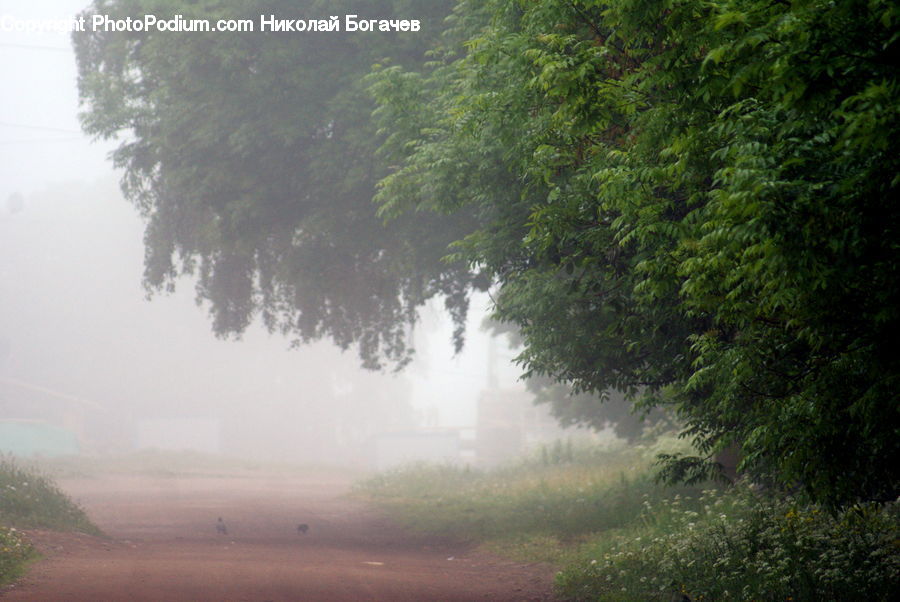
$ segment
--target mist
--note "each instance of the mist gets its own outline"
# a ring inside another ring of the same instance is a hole
[[[900,331],[899,101],[896,2],[623,2],[407,0],[190,0],[0,0],[0,375],[0,598],[12,600],[545,600],[894,599],[898,565],[898,450],[896,332]]]
[[[528,413],[536,427],[512,437],[509,449],[494,449],[481,455],[502,460],[559,433],[545,411],[534,411],[504,340],[492,341],[480,327],[490,300],[484,295],[474,297],[463,353],[452,352],[450,320],[437,301],[423,308],[411,341],[417,349],[414,362],[398,374],[364,371],[354,350],[343,351],[326,341],[291,348],[291,340],[254,324],[238,339],[218,339],[212,333],[206,307],[197,307],[191,278],[181,278],[174,293],[148,296],[141,283],[144,223],[119,190],[109,155],[116,141],[90,140],[79,129],[74,57],[67,33],[12,31],[0,38],[0,75],[12,92],[0,100],[0,420],[10,423],[49,425],[75,437],[79,453],[125,453],[142,449],[188,450],[273,461],[381,467],[420,459],[477,462],[476,441],[480,420],[498,421],[497,408],[509,404],[511,425]],[[21,19],[66,18],[83,8],[83,2],[31,3],[3,1],[0,12]]]
[[[158,294],[148,300],[141,284],[143,224],[132,207],[122,199],[112,176],[96,183],[49,184],[42,190],[21,196],[21,204],[4,208],[0,221],[0,300],[0,386],[3,420],[48,422],[77,434],[81,452],[90,453],[124,452],[149,448],[197,451],[273,461],[367,465],[378,437],[401,437],[384,443],[393,459],[416,460],[415,449],[455,449],[457,438],[472,439],[478,426],[478,404],[486,389],[507,391],[527,410],[530,399],[517,381],[511,352],[502,341],[491,344],[479,327],[482,315],[472,315],[465,352],[453,355],[447,319],[436,306],[427,307],[415,335],[419,356],[404,372],[393,374],[360,369],[357,355],[324,341],[291,349],[289,339],[254,325],[238,340],[213,337],[204,308],[195,305],[192,282],[185,277],[173,294]],[[408,440],[415,433],[453,439],[451,445]]]

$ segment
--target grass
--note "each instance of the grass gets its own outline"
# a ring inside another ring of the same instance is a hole
[[[50,478],[32,468],[24,466],[9,458],[2,458],[0,464],[0,524],[13,526],[19,528],[43,528],[64,531],[79,531],[84,533],[100,535],[99,529],[90,522],[83,510],[63,493]]]
[[[744,484],[730,489],[671,488],[656,484],[652,478],[654,457],[658,451],[672,451],[673,439],[664,439],[654,446],[613,450],[581,449],[563,459],[546,452],[512,466],[490,471],[451,466],[412,466],[373,477],[356,486],[356,494],[378,503],[402,523],[417,531],[471,541],[492,551],[523,560],[550,562],[560,567],[556,589],[562,598],[574,600],[673,600],[686,596],[691,600],[889,600],[900,578],[900,513],[896,504],[858,506],[834,515],[793,498],[760,492]]]
[[[0,461],[0,583],[7,583],[20,575],[29,561],[37,556],[36,552],[22,537],[19,529],[40,528],[65,531],[77,531],[100,536],[100,531],[87,517],[83,510],[69,499],[48,477],[31,468],[25,467],[10,458],[2,457]]]
[[[409,527],[421,532],[476,542],[524,560],[557,562],[572,554],[573,547],[585,540],[591,533],[614,530],[638,520],[641,513],[640,499],[658,500],[672,494],[673,490],[655,483],[650,472],[658,448],[643,447],[604,449],[586,447],[574,451],[564,460],[553,454],[540,453],[517,464],[488,471],[456,466],[415,465],[378,475],[358,484],[354,491],[386,509]],[[679,488],[677,492],[686,497],[698,496],[701,490],[694,488]]]
[[[745,485],[729,491],[706,491],[701,496],[699,509],[675,497],[658,506],[645,500],[641,520],[614,536],[599,535],[580,549],[578,561],[570,562],[558,576],[558,590],[569,600],[670,600],[673,593],[694,600],[848,600],[891,601],[900,577],[900,533],[897,504],[855,506],[833,515],[814,505],[801,503],[790,497],[764,495]]]
[[[4,585],[16,579],[22,575],[29,562],[37,557],[37,553],[27,542],[23,540],[16,528],[0,526],[0,585]]]

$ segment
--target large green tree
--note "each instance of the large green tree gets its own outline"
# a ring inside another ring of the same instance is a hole
[[[250,19],[257,24],[256,32],[234,33],[88,31],[74,34],[85,131],[97,136],[122,140],[113,158],[124,173],[123,189],[146,218],[145,284],[150,293],[171,288],[183,273],[195,277],[198,301],[208,306],[215,332],[223,336],[238,335],[256,318],[302,342],[328,336],[344,348],[356,343],[366,366],[401,365],[409,359],[408,330],[424,300],[441,295],[460,325],[473,279],[464,263],[442,263],[448,244],[473,228],[472,216],[460,212],[451,218],[428,213],[405,215],[387,228],[371,202],[376,182],[388,172],[384,162],[376,156],[377,140],[370,116],[374,104],[361,82],[374,63],[384,60],[413,67],[422,63],[427,44],[449,9],[449,2],[393,0],[366,2],[204,0],[190,3],[170,0],[96,0],[86,12],[121,19],[152,14],[161,19],[179,14],[186,20]],[[260,32],[259,15],[295,20],[340,18],[341,30],[345,13],[361,17],[418,19],[424,29],[420,32]]]
[[[803,488],[815,498],[836,504],[862,499],[890,500],[898,496],[898,354],[893,352],[900,321],[900,209],[897,205],[900,80],[894,57],[898,49],[897,4],[885,1],[762,2],[755,0],[547,0],[539,2],[459,1],[440,58],[429,70],[385,69],[372,80],[381,124],[399,169],[383,180],[379,198],[385,212],[396,215],[424,207],[449,212],[474,206],[482,223],[457,245],[454,257],[489,272],[499,285],[495,315],[518,326],[526,344],[520,359],[530,372],[550,376],[589,392],[625,390],[646,406],[664,404],[675,409],[702,451],[709,453],[734,444],[743,448],[745,470]],[[702,458],[670,458],[669,474],[683,477],[705,472]]]
[[[126,190],[148,218],[146,280],[150,290],[172,286],[181,271],[198,275],[198,297],[209,305],[217,333],[240,332],[254,315],[303,341],[328,335],[344,346],[357,341],[369,366],[407,358],[406,330],[423,300],[442,293],[460,318],[482,273],[494,283],[497,317],[514,325],[525,341],[520,359],[529,375],[550,377],[586,393],[625,392],[646,408],[662,405],[675,411],[705,455],[732,444],[743,448],[745,469],[799,487],[829,504],[897,498],[899,360],[893,350],[900,326],[900,209],[897,204],[900,98],[897,4],[886,0],[767,2],[756,0],[459,0],[442,36],[332,33],[294,35],[85,33],[76,37],[86,130],[102,136],[125,135],[115,159],[125,170]],[[94,10],[111,16],[145,13],[231,18],[271,13],[291,18],[375,12],[438,22],[444,3],[366,3],[115,0],[95,3]],[[667,465],[674,476],[703,473],[702,459],[675,458]],[[435,41],[431,63],[422,64],[422,50]],[[579,420],[594,410],[569,406]],[[370,201],[378,183],[378,213]]]
[[[659,407],[636,408],[621,391],[609,389],[602,391],[575,391],[570,383],[542,374],[533,373],[523,381],[527,390],[533,394],[535,403],[548,405],[551,414],[563,427],[577,426],[590,428],[597,431],[611,428],[618,437],[630,443],[634,443],[642,439],[656,438],[661,433],[674,431],[677,427],[671,413]],[[521,335],[509,321],[501,323],[487,318],[482,327],[494,336],[505,336],[512,349],[521,349],[523,342]]]

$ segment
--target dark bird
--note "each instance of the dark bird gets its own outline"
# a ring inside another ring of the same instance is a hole
[[[216,524],[216,529],[217,533],[225,535],[228,533],[227,528],[222,518],[219,517]]]
[[[306,534],[309,528],[308,524],[304,523],[298,524],[296,533],[301,534]]]

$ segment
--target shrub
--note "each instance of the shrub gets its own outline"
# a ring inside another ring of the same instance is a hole
[[[24,566],[36,553],[30,545],[22,539],[15,528],[0,527],[0,584],[5,584],[19,576]]]
[[[405,524],[424,532],[483,542],[487,540],[517,540],[520,544],[523,539],[572,541],[594,532],[621,528],[634,522],[641,514],[640,499],[659,500],[680,491],[683,495],[699,495],[699,489],[682,488],[675,489],[654,483],[652,467],[656,453],[655,448],[634,447],[614,450],[594,447],[569,449],[564,460],[547,462],[543,453],[515,464],[490,470],[481,470],[457,466],[414,465],[384,473],[360,484],[357,491],[390,510]]]
[[[46,528],[60,530],[73,530],[93,534],[100,534],[99,529],[91,523],[81,508],[73,502],[47,477],[31,469],[24,468],[9,458],[0,458],[0,524],[11,525],[20,528]]]
[[[744,486],[728,493],[704,492],[699,509],[688,509],[677,499],[660,505],[645,501],[642,527],[616,539],[602,542],[581,562],[563,571],[558,577],[558,590],[568,598],[579,600],[670,600],[674,592],[697,600],[889,600],[900,577],[898,514],[897,504],[856,506],[833,515],[814,505],[801,505],[789,497],[774,499],[760,497]]]

